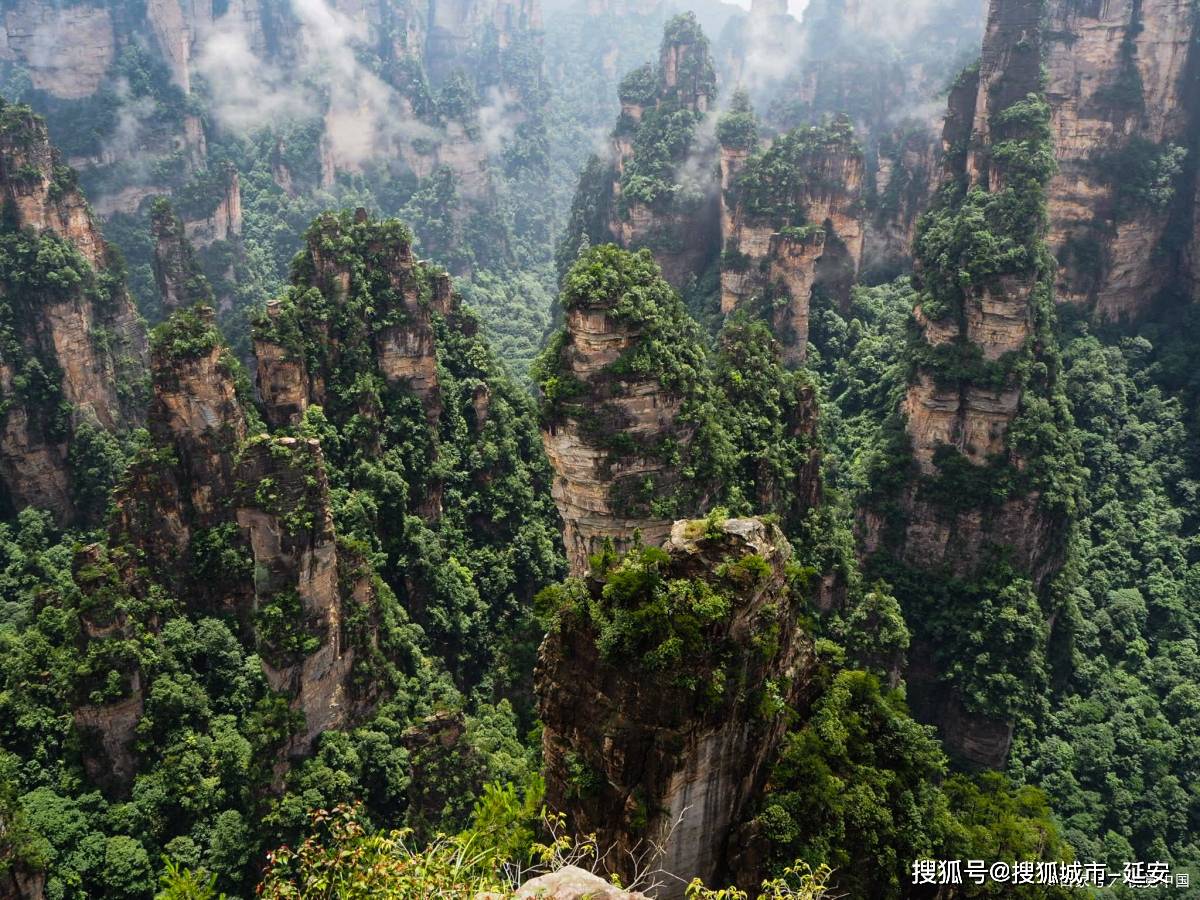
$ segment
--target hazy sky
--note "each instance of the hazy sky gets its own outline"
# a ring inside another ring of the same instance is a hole
[[[808,0],[789,0],[789,10],[793,16],[799,18],[804,9],[808,5]],[[745,8],[749,8],[752,0],[730,0],[728,1]]]

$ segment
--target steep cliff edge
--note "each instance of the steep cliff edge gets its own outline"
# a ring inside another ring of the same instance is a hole
[[[981,65],[962,76],[953,91],[946,130],[949,179],[922,224],[915,245],[918,294],[909,347],[911,374],[903,407],[876,475],[876,495],[864,517],[864,550],[895,584],[915,633],[910,685],[915,712],[939,725],[948,749],[974,763],[1000,767],[1007,755],[1013,716],[1023,701],[1020,685],[1043,676],[1047,621],[1053,617],[1049,583],[1064,559],[1066,535],[1078,488],[1076,453],[1070,441],[1070,414],[1057,381],[1059,364],[1053,330],[1053,262],[1045,248],[1045,186],[1053,170],[1049,108],[1040,95],[1040,2],[991,3]],[[1006,673],[965,668],[956,662],[972,642],[963,633],[996,635],[998,606],[1021,618],[1024,659],[1006,661],[1017,671]]]
[[[64,166],[49,142],[44,122],[25,107],[5,105],[0,106],[0,190],[5,214],[0,237],[10,264],[5,267],[2,287],[5,340],[0,361],[0,391],[3,397],[3,421],[0,436],[0,478],[8,507],[35,505],[50,509],[62,524],[97,515],[80,494],[91,490],[76,467],[76,455],[83,451],[95,430],[120,431],[135,425],[140,417],[140,380],[145,361],[145,337],[123,282],[123,273],[107,248],[68,167]]]
[[[307,755],[318,734],[362,720],[390,684],[361,677],[379,653],[379,581],[359,551],[339,543],[334,532],[328,482],[319,441],[251,436],[245,387],[239,387],[237,366],[215,330],[211,308],[200,307],[178,314],[155,332],[152,372],[154,396],[149,418],[152,446],[142,451],[117,494],[108,543],[87,548],[76,563],[76,577],[92,598],[85,613],[85,632],[94,657],[103,658],[107,642],[129,640],[141,629],[157,630],[157,617],[139,621],[126,597],[153,597],[162,588],[181,599],[194,615],[221,615],[237,623],[243,638],[257,647],[270,688],[286,698],[298,717],[281,752],[276,778],[281,778],[289,758]],[[126,664],[124,688],[114,698],[108,688],[97,695],[85,678],[78,694],[90,699],[74,709],[75,724],[87,742],[85,761],[92,779],[116,793],[128,788],[140,764],[133,741],[148,692],[154,691],[154,670],[137,661]]]
[[[810,299],[814,285],[823,282],[834,295],[846,301],[862,261],[864,245],[863,160],[848,120],[839,120],[830,126],[798,128],[759,148],[748,101],[739,97],[719,123],[723,252],[721,259],[721,311],[727,315],[741,308],[770,323],[785,349],[785,361],[796,366],[803,362],[807,349]]]
[[[572,573],[586,572],[589,558],[611,542],[616,549],[628,548],[637,536],[651,547],[663,542],[676,518],[700,515],[721,504],[736,515],[777,514],[790,526],[799,523],[821,497],[816,393],[806,374],[785,364],[786,352],[765,324],[739,311],[730,317],[710,354],[699,329],[646,250],[632,253],[607,245],[583,251],[564,280],[562,300],[566,321],[533,369],[541,394],[542,440],[555,475],[552,492],[563,522],[563,537]]]
[[[341,382],[359,371],[376,374],[389,389],[409,391],[419,399],[435,437],[441,406],[432,315],[449,315],[452,301],[449,277],[417,263],[411,252],[412,234],[398,222],[372,223],[360,209],[353,222],[330,213],[319,218],[306,235],[306,247],[295,273],[298,289],[268,305],[266,316],[257,323],[254,337],[258,384],[268,422],[275,426],[298,425],[309,406],[321,406],[335,421],[354,414],[373,415]]]
[[[360,211],[318,216],[293,267],[292,283],[253,325],[258,385],[267,422],[287,435],[320,437],[333,488],[355,499],[351,527],[383,560],[380,573],[458,673],[470,679],[487,665],[488,648],[518,619],[541,583],[561,566],[553,539],[558,527],[549,493],[550,472],[539,442],[532,400],[508,378],[479,332],[479,321],[458,301],[447,273],[413,257],[411,231],[397,220],[377,221]],[[463,559],[477,561],[477,569],[464,568]]]
[[[623,561],[607,555],[586,579],[569,582],[546,597],[556,620],[540,651],[536,676],[549,806],[566,812],[580,833],[594,833],[607,866],[628,878],[632,857],[642,853],[667,872],[699,876],[710,884],[727,876],[737,844],[734,832],[760,793],[787,726],[783,703],[801,710],[814,661],[811,637],[797,625],[798,601],[789,589],[790,547],[779,530],[754,519],[710,520],[676,522],[663,549],[635,548]],[[683,884],[670,884],[659,897],[683,897]]]
[[[1194,182],[1196,117],[1195,80],[1200,57],[1196,41],[1199,25],[1194,5],[1183,0],[1124,0],[1102,3],[1083,3],[1052,0],[1049,4],[1046,40],[1047,96],[1053,111],[1052,125],[1059,168],[1048,187],[1049,243],[1060,264],[1056,299],[1086,306],[1102,319],[1135,318],[1151,307],[1162,291],[1190,283],[1189,263],[1179,256],[1195,224],[1178,208],[1194,201],[1185,188]]]

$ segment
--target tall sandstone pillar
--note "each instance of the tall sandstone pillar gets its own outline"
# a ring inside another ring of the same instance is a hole
[[[890,477],[880,477],[862,518],[863,551],[893,581],[914,631],[909,697],[918,716],[938,725],[947,748],[960,759],[982,766],[1003,766],[1010,745],[1019,689],[1002,698],[953,663],[976,632],[998,627],[990,611],[997,605],[1043,622],[1052,618],[1049,584],[1063,561],[1071,511],[1076,460],[1070,437],[1070,416],[1056,386],[1057,358],[1053,328],[1053,262],[1045,248],[1044,189],[1052,170],[1048,109],[1041,96],[1041,0],[992,0],[980,65],[964,74],[952,90],[945,132],[947,179],[915,242],[917,301],[909,350],[912,371],[901,411],[904,432],[893,439]],[[1006,660],[1014,680],[1031,677],[1029,659]],[[1033,637],[1032,659],[1044,659],[1045,634]],[[996,645],[990,651],[1000,657],[1012,650]]]

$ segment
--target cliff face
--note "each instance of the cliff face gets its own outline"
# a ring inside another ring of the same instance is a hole
[[[847,121],[824,129],[800,129],[782,136],[769,147],[751,152],[743,146],[721,146],[722,220],[721,310],[727,315],[739,309],[750,309],[771,323],[785,350],[785,361],[794,366],[804,361],[808,340],[810,300],[814,284],[824,283],[832,293],[847,300],[862,261],[865,235],[862,197],[863,159]]]
[[[781,688],[784,701],[802,709],[814,662],[811,639],[796,623],[797,600],[789,593],[785,571],[791,548],[778,529],[751,518],[721,521],[677,522],[661,556],[631,555],[626,561],[577,585],[578,595],[563,603],[558,622],[541,647],[536,676],[549,807],[566,812],[580,833],[595,833],[607,866],[628,878],[631,854],[643,853],[666,872],[696,874],[710,884],[726,877],[738,846],[734,831],[761,789],[786,728],[785,716],[771,712],[762,692]],[[680,607],[616,646],[605,644],[584,603],[589,596],[615,618],[664,599],[668,585],[688,584],[687,596],[712,598],[719,611],[700,624]],[[604,586],[638,571],[644,575],[631,595],[610,593]],[[670,660],[663,655],[670,633],[683,642]],[[659,897],[683,897],[683,884],[669,884]],[[767,631],[780,637],[764,646],[760,636]]]
[[[208,140],[234,131],[240,137],[268,123],[245,121],[245,111],[230,113],[223,99],[230,82],[255,82],[265,108],[305,106],[324,120],[319,149],[319,176],[297,174],[277,165],[276,176],[288,191],[311,192],[334,184],[339,174],[356,174],[402,161],[416,178],[427,179],[442,165],[453,171],[462,205],[458,220],[483,209],[494,214],[497,196],[491,167],[501,159],[493,118],[511,126],[537,123],[541,16],[539,0],[417,0],[320,3],[308,6],[241,0],[225,3],[152,0],[133,11],[92,0],[65,8],[45,0],[15,0],[4,13],[0,35],[0,60],[27,74],[34,87],[59,100],[93,100],[107,104],[109,93],[121,99],[122,109],[94,136],[74,136],[80,148],[72,163],[91,172],[93,201],[99,215],[136,214],[148,197],[183,189],[222,192],[208,165]],[[241,230],[240,198],[235,174],[210,216],[186,219],[187,237],[200,247],[237,236]],[[138,70],[145,82],[130,94],[129,54],[144,54]],[[198,116],[170,98],[175,88],[204,113]],[[136,172],[124,165],[131,153],[147,164]],[[443,101],[439,93],[449,85],[456,97]],[[299,73],[293,83],[284,83],[284,73]],[[451,81],[466,72],[461,91]],[[210,90],[194,92],[197,82]]]
[[[977,52],[983,27],[983,5],[973,0],[942,0],[903,8],[885,0],[811,0],[798,21],[787,13],[786,5],[772,2],[753,3],[748,13],[730,23],[718,42],[724,82],[744,89],[774,130],[785,131],[799,125],[816,125],[836,114],[850,117],[863,149],[863,195],[868,214],[864,224],[867,268],[885,277],[911,265],[910,249],[917,219],[931,199],[939,181],[941,111],[929,101],[940,94],[957,69]]]
[[[0,190],[7,220],[1,237],[15,263],[4,279],[5,316],[13,337],[0,356],[0,389],[4,398],[4,414],[0,436],[0,477],[12,506],[38,505],[50,509],[63,524],[77,516],[70,454],[80,427],[124,430],[138,421],[138,371],[144,366],[145,340],[138,317],[123,284],[113,274],[109,252],[74,181],[74,172],[62,165],[47,136],[44,123],[26,108],[8,106],[0,110]]]
[[[213,300],[212,290],[197,261],[191,244],[186,236],[183,224],[166,201],[162,201],[153,207],[151,221],[151,236],[154,244],[153,257],[153,268],[156,284],[164,310],[168,313],[200,303],[210,304]]]
[[[186,238],[197,246],[204,247],[218,241],[225,241],[237,238],[242,233],[242,207],[239,175],[232,166],[228,166],[221,173],[222,194],[212,212],[206,217],[185,222],[184,226]]]
[[[622,515],[620,499],[648,478],[668,482],[675,478],[668,460],[639,456],[613,463],[611,449],[603,445],[603,438],[578,419],[570,417],[543,430],[543,443],[556,475],[552,492],[564,524],[563,538],[572,572],[585,572],[589,556],[599,551],[605,539],[612,539],[618,547],[627,547],[637,530],[650,545],[660,544],[670,531],[671,520],[650,516]],[[624,383],[616,391],[604,376],[604,370],[629,351],[638,338],[609,317],[606,308],[575,308],[567,314],[568,340],[562,351],[567,373],[590,389],[586,411],[603,404],[605,417],[634,439],[650,446],[667,439],[685,449],[692,439],[691,430],[678,421],[683,399],[670,396],[657,379],[640,379]]]
[[[293,757],[307,756],[319,734],[364,720],[387,687],[383,682],[352,678],[356,662],[378,650],[378,601],[373,572],[365,559],[337,543],[319,441],[263,437],[252,441],[242,452],[237,471],[239,485],[247,485],[235,496],[236,520],[251,546],[255,572],[254,599],[259,624],[256,630],[266,675],[272,689],[290,695],[292,708],[304,714],[304,727],[293,734],[284,752]],[[267,609],[283,612],[283,622],[262,615]],[[356,618],[366,622],[350,628]]]
[[[337,544],[324,462],[318,441],[252,436],[230,356],[217,339],[210,309],[201,307],[170,320],[153,354],[154,397],[149,422],[154,447],[135,462],[115,500],[116,509],[107,546],[93,545],[75,565],[80,584],[96,586],[96,601],[83,624],[89,642],[120,638],[129,626],[124,613],[113,614],[104,598],[121,594],[104,588],[115,579],[124,591],[143,596],[152,584],[163,585],[196,613],[229,615],[258,649],[270,687],[287,695],[304,720],[282,749],[277,775],[281,777],[289,757],[304,756],[320,732],[361,721],[386,689],[386,682],[359,678],[357,669],[378,653],[378,598],[374,571],[355,551]],[[123,696],[110,702],[77,706],[75,723],[89,743],[85,760],[95,781],[118,793],[128,785],[139,765],[131,740],[144,709],[145,677],[136,666],[128,672]],[[204,569],[213,544],[226,547],[218,568]]]
[[[1193,5],[1183,0],[1123,0],[1101,3],[1080,3],[1057,0],[1048,4],[1047,45],[1048,98],[1052,105],[1056,156],[1060,167],[1049,187],[1050,245],[1060,264],[1057,291],[1058,301],[1086,305],[1103,319],[1135,318],[1179,276],[1178,241],[1171,233],[1176,204],[1192,199],[1174,196],[1190,180],[1185,173],[1194,170],[1195,103],[1187,96],[1199,59],[1195,43],[1197,23]]]
[[[99,87],[116,54],[116,41],[111,12],[106,8],[95,5],[78,5],[65,7],[39,2],[26,2],[7,7],[4,14],[4,40],[0,47],[0,59],[24,62],[29,68],[34,87],[64,99],[78,99],[92,95]]]
[[[153,392],[148,421],[155,451],[134,461],[115,499],[116,512],[109,525],[111,546],[134,545],[158,582],[166,584],[194,609],[236,617],[247,629],[252,615],[252,585],[242,582],[237,572],[216,572],[205,578],[195,578],[191,567],[196,554],[192,542],[204,533],[230,526],[233,520],[230,503],[237,481],[237,452],[249,433],[248,419],[236,386],[232,358],[220,343],[215,331],[212,308],[200,307],[171,319],[172,335],[155,347],[151,365]]]
[[[1052,263],[1044,248],[1044,226],[1033,214],[1014,221],[1004,210],[1040,207],[1050,170],[1049,111],[1040,99],[1040,3],[992,3],[979,71],[964,75],[953,89],[946,129],[949,179],[916,241],[918,300],[909,349],[914,367],[902,409],[910,470],[888,513],[870,509],[863,518],[866,555],[895,557],[915,579],[957,578],[960,594],[970,592],[1004,558],[1013,578],[1028,579],[1032,594],[1044,600],[1049,580],[1061,564],[1070,498],[1061,487],[1070,483],[1074,456],[1063,436],[1070,423],[1055,395],[1056,364],[1050,327]],[[915,713],[939,725],[947,748],[976,765],[1002,766],[1013,725],[995,706],[969,708],[960,690],[946,688],[944,634],[937,638],[923,626],[916,629],[909,680]],[[948,238],[949,231],[967,221],[982,240]],[[1059,483],[1038,477],[1043,457],[1060,472]],[[906,597],[910,619],[922,616],[917,596]],[[994,240],[1012,253],[1008,262],[997,261]],[[974,483],[992,485],[989,493],[972,493]],[[1028,436],[1032,427],[1043,430],[1036,440]]]
[[[670,532],[674,508],[682,495],[691,516],[701,513],[703,506],[693,506],[700,498],[690,491],[681,472],[698,424],[690,413],[692,383],[678,381],[656,361],[634,362],[666,339],[680,344],[680,355],[699,370],[705,361],[695,328],[646,252],[625,256],[610,246],[590,251],[599,265],[614,264],[624,277],[618,285],[603,282],[579,287],[565,296],[566,327],[550,351],[554,375],[544,388],[542,440],[555,475],[552,491],[564,523],[564,543],[572,573],[586,572],[589,557],[611,539],[618,548],[627,548],[637,532],[648,545],[660,544]]]
[[[918,220],[931,203],[941,178],[943,162],[942,144],[937,129],[931,123],[916,122],[899,126],[876,138],[873,165],[868,161],[868,171],[874,178],[869,184],[866,200],[868,210],[864,243],[864,269],[888,276],[911,265],[911,248],[916,235]]]

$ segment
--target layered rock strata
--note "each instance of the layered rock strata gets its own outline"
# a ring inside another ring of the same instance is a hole
[[[610,540],[618,550],[629,547],[637,535],[650,546],[660,544],[669,534],[673,519],[655,510],[685,486],[682,471],[698,423],[685,414],[689,399],[686,385],[665,386],[658,371],[634,372],[626,363],[651,340],[674,340],[689,346],[696,340],[685,324],[686,314],[644,252],[616,260],[618,266],[628,266],[634,272],[632,290],[605,290],[595,294],[566,297],[566,325],[552,353],[558,380],[574,386],[569,404],[543,403],[542,441],[555,474],[551,490],[563,521],[563,539],[572,573],[586,572],[589,558]],[[617,308],[641,302],[637,287],[660,292],[664,307],[653,314],[664,331],[650,335],[638,322]],[[610,247],[594,251],[609,256],[622,253]]]
[[[1044,228],[1003,218],[1004,202],[1040,202],[1047,170],[1038,154],[1049,150],[1040,97],[1040,3],[1036,0],[1004,3],[992,2],[979,70],[963,76],[952,91],[945,135],[950,183],[960,186],[957,193],[945,192],[932,214],[942,231],[918,235],[916,285],[922,290],[913,325],[914,370],[901,408],[913,466],[892,516],[870,509],[863,517],[865,554],[889,553],[913,571],[971,582],[999,557],[1030,582],[1039,598],[1062,562],[1065,521],[1046,501],[1041,484],[1024,478],[1031,462],[1017,447],[1010,431],[1029,406],[1052,394],[1054,366],[1044,336],[1050,310],[1050,260],[1044,249]],[[914,712],[939,726],[948,750],[972,764],[995,767],[1004,765],[1012,735],[1013,721],[968,709],[960,692],[950,689],[918,627],[908,676]],[[1022,248],[1021,261],[1007,264],[1002,274],[986,273],[967,282],[956,273],[981,265],[986,246],[938,243],[957,217],[978,214],[992,238]],[[1010,485],[1004,497],[973,500],[961,495],[963,479],[988,479]],[[1066,471],[1074,462],[1066,450],[1056,464]],[[1061,426],[1051,416],[1041,427],[1048,432]],[[1030,365],[1047,374],[1031,378]],[[947,499],[945,489],[960,495]]]
[[[785,362],[797,366],[804,361],[808,342],[810,301],[814,285],[822,283],[837,296],[846,300],[862,262],[865,239],[863,188],[863,158],[846,121],[828,129],[802,129],[782,137],[774,145],[754,150],[726,145],[721,148],[721,217],[723,248],[721,267],[721,311],[727,315],[739,309],[750,309],[771,324],[785,349]],[[781,162],[794,173],[776,183],[762,173],[776,171]]]
[[[76,520],[75,479],[69,458],[79,429],[88,426],[117,432],[135,425],[140,418],[138,381],[145,362],[145,338],[139,318],[124,286],[115,276],[115,263],[75,182],[74,173],[64,165],[49,141],[44,123],[24,107],[6,106],[0,109],[0,194],[6,221],[0,230],[15,263],[2,278],[11,341],[0,354],[0,396],[3,400],[0,424],[0,481],[11,507],[34,505],[50,509],[63,525]]]
[[[638,857],[668,873],[696,875],[712,886],[727,876],[737,842],[734,832],[762,787],[786,730],[786,716],[756,713],[754,700],[770,685],[784,686],[785,700],[802,710],[814,662],[812,640],[796,623],[797,601],[788,590],[786,568],[791,548],[779,530],[752,518],[717,522],[675,522],[648,592],[655,592],[678,579],[704,584],[729,602],[726,614],[706,632],[702,646],[689,647],[679,665],[658,670],[637,654],[651,647],[605,652],[599,648],[597,626],[583,613],[563,612],[560,625],[548,635],[540,651],[536,679],[549,807],[566,812],[579,833],[594,833],[606,866],[628,880],[631,860]],[[586,593],[602,603],[605,575],[586,581]],[[756,635],[777,627],[780,641],[764,653]],[[684,883],[668,881],[659,898],[682,898]],[[653,602],[653,597],[640,595],[619,601],[635,605]]]
[[[1084,305],[1102,319],[1135,318],[1151,307],[1163,290],[1192,283],[1191,262],[1180,258],[1176,231],[1194,232],[1194,223],[1179,208],[1194,201],[1186,186],[1195,182],[1197,109],[1193,97],[1199,56],[1195,8],[1186,0],[1118,0],[1086,3],[1050,0],[1046,30],[1047,97],[1053,109],[1053,127],[1058,168],[1048,190],[1049,243],[1060,265],[1057,287],[1058,301]]]

